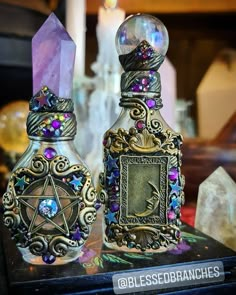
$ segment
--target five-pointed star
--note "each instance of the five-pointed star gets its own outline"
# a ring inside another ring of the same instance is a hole
[[[47,107],[48,103],[48,98],[46,94],[45,96],[42,92],[40,95],[41,96],[39,96],[35,98],[36,100],[37,101],[38,101],[40,107],[43,107],[45,104]]]
[[[83,185],[81,181],[82,181],[82,177],[77,178],[74,174],[73,176],[73,180],[69,182],[69,183],[73,185],[75,190],[79,190],[79,187],[82,187]]]
[[[74,196],[66,195],[62,196],[62,195],[59,196],[52,176],[48,175],[45,181],[40,195],[17,195],[16,197],[20,203],[27,207],[32,208],[33,212],[32,218],[29,225],[28,230],[31,234],[38,232],[46,223],[50,223],[61,232],[69,237],[70,232],[64,212],[69,208],[71,208],[78,204],[79,199]],[[58,211],[51,219],[46,216],[40,214],[38,208],[41,200],[45,200],[46,199],[54,199],[58,206]],[[72,201],[64,207],[62,207],[60,199],[69,199]],[[58,216],[62,216],[62,225],[58,225],[54,220]],[[35,225],[38,215],[40,215],[44,220],[39,225]],[[46,195],[47,189],[49,185],[52,187],[53,195]],[[26,201],[34,199],[38,202],[36,202],[35,206]]]
[[[18,177],[16,177],[17,182],[16,182],[15,186],[21,187],[20,188],[20,190],[24,190],[24,186],[27,184],[30,184],[26,181],[25,177],[26,178],[25,174],[24,176],[20,178]]]
[[[111,173],[111,175],[109,176],[107,176],[108,182],[109,185],[117,183],[116,182],[116,178],[114,174],[115,173]]]
[[[116,158],[112,158],[112,156],[110,155],[108,155],[108,158],[106,162],[105,162],[109,172],[110,170],[111,172],[112,168],[116,168],[117,169],[118,167],[116,163],[118,159]]]
[[[172,197],[172,200],[170,204],[170,207],[171,205],[173,209],[179,206],[179,202],[178,198],[174,197],[173,199]]]
[[[170,184],[171,188],[171,193],[170,191],[171,194],[175,193],[179,194],[177,193],[182,190],[182,187],[178,185],[178,182],[177,182],[173,184]]]
[[[108,224],[111,224],[112,222],[117,223],[117,220],[115,216],[115,213],[113,213],[109,210],[107,214],[106,213],[105,217],[108,221]]]

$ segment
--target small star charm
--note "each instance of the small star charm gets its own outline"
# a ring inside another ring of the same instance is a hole
[[[179,206],[179,202],[177,198],[173,197],[175,198],[172,198],[172,200],[170,204],[170,205],[173,209]]]
[[[40,107],[43,107],[45,104],[47,107],[48,103],[48,99],[47,95],[41,94],[40,96],[35,98],[36,100],[37,101],[38,101]]]
[[[112,156],[110,155],[108,155],[108,158],[106,162],[105,162],[108,169],[108,171],[110,171],[114,168],[117,169],[118,167],[116,163],[118,159],[116,158],[112,158]]]
[[[178,185],[178,182],[177,182],[173,184],[170,184],[171,188],[171,190],[170,194],[178,193],[177,194],[182,190],[182,187]]]
[[[109,212],[105,215],[106,220],[107,218],[108,224],[111,224],[113,221],[113,223],[117,223],[117,220],[115,216],[115,213],[112,213],[111,211],[107,211]]]
[[[111,175],[109,176],[107,176],[108,182],[109,185],[114,184],[116,184],[116,178],[114,174],[115,173],[111,173]]]
[[[18,177],[16,177],[17,182],[16,182],[15,186],[17,186],[21,189],[19,190],[24,190],[25,185],[30,184],[26,181],[25,176],[24,176],[20,178]]]
[[[73,176],[73,180],[69,182],[69,183],[73,185],[75,190],[79,190],[79,188],[83,186],[83,185],[81,181],[82,181],[82,177],[77,178],[74,174]]]

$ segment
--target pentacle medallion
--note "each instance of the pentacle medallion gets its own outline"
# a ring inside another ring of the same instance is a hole
[[[90,174],[84,166],[80,165],[74,165],[70,166],[69,160],[63,156],[54,157],[53,160],[49,160],[44,156],[40,155],[36,155],[31,162],[30,168],[18,168],[12,175],[9,182],[9,190],[3,195],[3,201],[5,209],[4,216],[5,225],[11,229],[13,237],[21,248],[28,248],[33,255],[42,256],[42,259],[48,261],[45,257],[52,257],[56,258],[65,256],[70,248],[82,246],[89,234],[89,225],[96,219],[95,199],[96,195],[95,190],[92,186]],[[53,260],[49,258],[49,263]]]

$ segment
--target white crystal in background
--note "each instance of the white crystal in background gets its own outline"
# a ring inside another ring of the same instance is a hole
[[[203,182],[200,184],[199,189],[197,205],[197,209],[195,223],[195,227],[204,233],[208,235],[222,243],[228,247],[236,251],[236,184],[233,180],[222,167],[219,167]]]

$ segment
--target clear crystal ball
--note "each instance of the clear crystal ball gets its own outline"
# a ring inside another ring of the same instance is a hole
[[[139,43],[145,40],[152,46],[154,50],[163,55],[165,55],[167,51],[169,43],[169,38],[167,29],[161,21],[155,17],[150,15],[142,14],[136,14],[138,15],[133,15],[129,17],[122,23],[117,32],[116,37],[116,46],[118,54],[121,55],[130,53],[133,50],[139,45]]]

